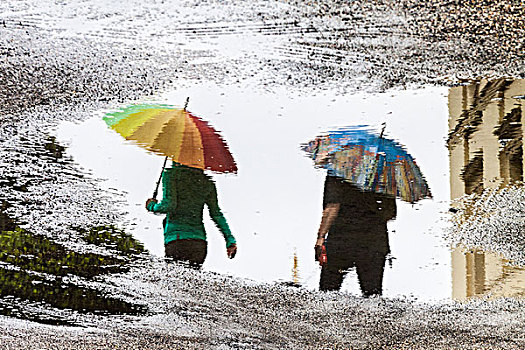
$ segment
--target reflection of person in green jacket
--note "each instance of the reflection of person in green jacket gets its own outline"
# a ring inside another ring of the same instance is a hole
[[[167,214],[164,226],[164,234],[165,252],[167,256],[179,261],[187,261],[196,266],[201,266],[207,256],[207,247],[206,234],[203,222],[203,210],[206,203],[212,219],[223,235],[226,242],[227,256],[232,259],[235,255],[237,248],[235,239],[231,233],[228,224],[219,207],[215,183],[202,170],[185,166],[174,162],[172,168],[165,169],[162,176],[163,190],[163,198],[159,203],[154,199],[148,199],[145,206],[150,212]]]

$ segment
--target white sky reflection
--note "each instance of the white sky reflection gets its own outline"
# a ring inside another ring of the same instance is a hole
[[[449,199],[448,151],[445,145],[448,128],[447,88],[437,87],[372,94],[340,96],[328,91],[316,96],[294,96],[287,90],[269,92],[238,86],[221,87],[213,84],[200,84],[167,92],[156,99],[142,102],[163,102],[183,106],[186,96],[190,97],[188,109],[212,124],[225,138],[240,168],[237,175],[212,175],[217,184],[220,204],[238,242],[239,250],[235,260],[227,260],[222,237],[206,215],[209,247],[204,269],[265,282],[292,280],[293,256],[297,253],[301,285],[313,289],[318,287],[320,269],[313,257],[313,248],[320,219],[325,171],[314,168],[313,163],[300,148],[300,144],[314,138],[320,133],[349,125],[366,124],[379,128],[382,121],[387,123],[386,136],[400,141],[416,159],[431,188],[434,198],[412,205],[398,200],[398,217],[389,223],[391,253],[394,258],[392,268],[386,265],[383,286],[385,297],[405,296],[427,301],[451,298],[451,277],[450,250],[441,237],[445,228]],[[100,186],[125,191],[129,223],[126,228],[155,255],[163,255],[162,217],[146,212],[142,204],[151,194],[160,172],[162,157],[150,154],[136,146],[126,142],[116,133],[108,129],[102,119],[106,110],[80,124],[65,123],[57,131],[58,140],[69,147],[67,151],[79,164],[92,171],[95,177],[106,179]],[[355,271],[350,271],[343,284],[343,291],[360,294]]]

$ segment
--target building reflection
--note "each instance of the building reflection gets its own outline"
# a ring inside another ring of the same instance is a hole
[[[450,159],[450,188],[452,201],[465,195],[480,194],[487,189],[496,189],[517,183],[523,182],[523,129],[522,118],[525,114],[525,80],[498,79],[492,80],[479,79],[469,81],[450,90],[449,97],[449,137],[447,143]],[[504,297],[525,297],[525,268],[513,266],[498,254],[476,250],[468,250],[463,247],[457,247],[452,253],[452,276],[453,298],[460,300],[475,296]]]

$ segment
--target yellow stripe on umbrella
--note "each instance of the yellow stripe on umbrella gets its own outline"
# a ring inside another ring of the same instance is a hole
[[[146,110],[141,112],[132,114],[127,118],[121,120],[116,124],[110,127],[125,138],[127,138],[131,135],[140,127],[147,121],[163,110]]]
[[[174,161],[178,161],[181,150],[183,144],[183,140],[186,127],[186,122],[185,113],[182,109],[181,110],[173,111],[169,120],[160,130],[157,130],[157,136],[152,144],[147,146],[146,148],[154,152],[162,154],[170,158]]]
[[[126,139],[135,141],[145,148],[148,149],[153,150],[152,147],[155,141],[159,135],[159,130],[162,130],[167,123],[172,119],[174,113],[179,113],[179,111],[167,110],[165,111],[160,111],[154,116],[148,120],[138,128],[128,137]]]

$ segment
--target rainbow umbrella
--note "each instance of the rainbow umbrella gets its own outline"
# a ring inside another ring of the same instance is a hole
[[[195,116],[184,108],[177,108],[173,106],[164,104],[138,104],[126,107],[121,110],[108,114],[103,118],[108,126],[126,139],[135,143],[147,150],[166,157],[178,163],[191,167],[225,173],[237,173],[237,166],[225,142],[215,129],[205,121]]]

